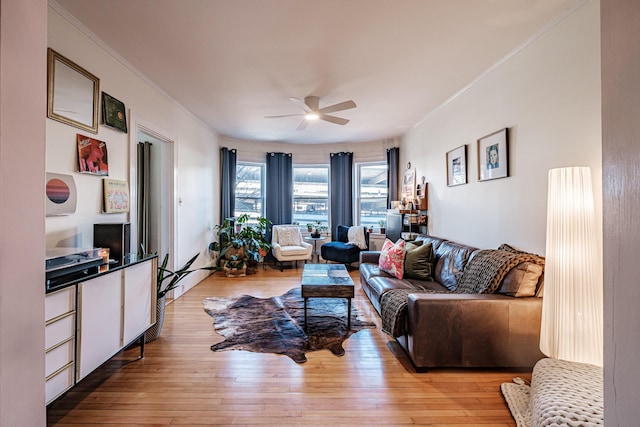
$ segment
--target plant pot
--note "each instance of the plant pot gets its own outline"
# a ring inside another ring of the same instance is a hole
[[[247,268],[246,264],[241,268],[231,267],[225,266],[223,267],[225,272],[226,277],[242,277],[246,276]]]
[[[156,322],[145,334],[145,343],[151,342],[159,337],[161,332],[164,320],[165,310],[165,297],[157,298],[156,307]]]
[[[380,229],[380,233],[383,234],[387,233],[386,232],[386,228],[385,227],[381,227]]]

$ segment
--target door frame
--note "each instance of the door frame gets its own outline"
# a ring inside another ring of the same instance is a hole
[[[137,136],[140,131],[151,136],[165,144],[170,144],[166,152],[170,156],[168,157],[169,169],[173,172],[168,175],[170,180],[169,192],[166,196],[166,205],[168,205],[172,214],[172,219],[168,225],[170,229],[170,236],[161,236],[161,246],[169,248],[169,259],[167,267],[172,270],[175,270],[175,263],[178,258],[177,247],[178,213],[176,199],[178,184],[176,138],[165,130],[131,112],[130,115],[131,126],[129,140],[129,168],[130,190],[130,209],[129,220],[131,224],[131,239],[136,243],[138,234],[137,225],[138,212],[137,199],[137,143],[138,145]],[[160,259],[165,255],[159,254]]]

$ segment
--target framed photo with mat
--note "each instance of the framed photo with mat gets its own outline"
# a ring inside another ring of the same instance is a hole
[[[465,184],[467,183],[466,160],[466,145],[464,145],[451,150],[446,153],[447,171],[447,186],[455,186]]]
[[[508,148],[507,127],[481,138],[477,140],[478,168],[478,180],[483,181],[507,177],[508,175]]]

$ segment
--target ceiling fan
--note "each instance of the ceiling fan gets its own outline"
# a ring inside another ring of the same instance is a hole
[[[304,116],[304,118],[298,126],[296,130],[304,130],[308,125],[309,121],[316,120],[318,119],[341,125],[346,125],[350,120],[327,114],[357,107],[353,100],[346,101],[322,108],[319,108],[319,97],[315,96],[308,96],[303,99],[290,97],[289,99],[305,111],[304,113],[272,116],[265,116],[265,118],[276,118],[296,116]]]

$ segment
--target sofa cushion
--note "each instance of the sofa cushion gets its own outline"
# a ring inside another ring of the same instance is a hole
[[[453,292],[457,287],[458,282],[462,276],[465,267],[471,255],[477,248],[459,244],[449,241],[443,241],[439,246],[436,254],[439,258],[436,264],[434,280]]]
[[[367,263],[360,263],[360,276],[368,282],[374,277],[393,277],[380,269],[379,264]]]
[[[501,250],[518,254],[524,254],[532,256],[535,264],[543,266],[542,273],[539,277],[536,287],[535,296],[539,297],[543,297],[544,277],[544,272],[545,258],[537,254],[532,253],[519,250],[506,243],[504,243],[499,246],[498,250]]]
[[[405,246],[404,277],[432,281],[433,267],[433,260],[434,256],[431,243],[420,241],[418,247],[415,243],[407,242]]]
[[[528,262],[522,262],[510,270],[504,278],[500,286],[496,292],[498,293],[516,297],[531,297],[535,296],[538,282],[543,271],[543,267],[534,263]]]
[[[405,240],[399,239],[395,244],[386,238],[380,253],[379,264],[380,269],[399,279],[403,279],[404,265],[404,260]]]

